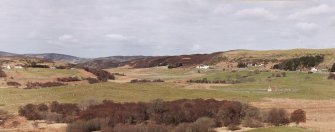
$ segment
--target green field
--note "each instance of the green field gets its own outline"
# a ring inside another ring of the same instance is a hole
[[[148,101],[156,99],[172,100],[186,98],[209,98],[233,100],[237,100],[246,102],[260,100],[266,97],[275,98],[292,98],[317,100],[322,99],[334,99],[335,87],[335,81],[326,80],[327,74],[313,74],[290,72],[287,73],[287,77],[273,78],[271,82],[266,81],[268,76],[271,76],[272,72],[260,72],[262,73],[250,76],[256,81],[252,82],[243,83],[226,86],[211,86],[211,90],[205,89],[185,89],[185,87],[189,85],[184,85],[173,83],[143,83],[138,84],[124,83],[103,83],[91,85],[85,84],[74,86],[68,86],[52,88],[25,90],[26,89],[6,88],[0,89],[0,107],[14,112],[19,106],[29,103],[33,103],[50,102],[56,100],[62,102],[71,102],[78,103],[83,100],[93,98],[99,101],[106,99],[123,102],[138,101]],[[206,75],[209,79],[220,78],[224,78],[230,74],[248,74],[246,71],[238,73],[224,72],[210,72]],[[278,87],[278,91],[274,92],[267,92],[267,89],[270,83]]]

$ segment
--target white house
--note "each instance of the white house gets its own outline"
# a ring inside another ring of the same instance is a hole
[[[199,69],[209,69],[210,68],[209,65],[200,65],[195,68]]]
[[[23,67],[19,65],[14,66],[15,69],[23,69]]]
[[[311,68],[310,72],[314,72],[312,73],[318,72],[318,69],[314,67],[312,68]]]
[[[2,68],[5,69],[10,70],[11,68],[11,66],[9,65],[3,65]]]

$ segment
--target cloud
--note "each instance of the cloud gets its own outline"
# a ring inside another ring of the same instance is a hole
[[[303,11],[296,12],[288,16],[289,19],[295,19],[307,17],[311,16],[315,16],[319,15],[326,14],[334,13],[335,11],[335,9],[334,8],[327,5],[327,4],[324,4],[314,7],[302,10]]]
[[[119,40],[126,40],[129,38],[125,36],[120,34],[106,34],[105,37],[107,37],[109,39],[121,41]]]
[[[196,45],[193,45],[191,50],[194,51],[198,51],[202,49],[202,46],[198,44],[194,44]]]
[[[237,12],[236,11],[236,15],[242,18],[250,18],[263,19],[274,20],[278,17],[277,16],[273,14],[273,13],[263,8],[254,8],[250,9],[244,9]]]
[[[58,37],[59,42],[60,41],[65,42],[78,42],[78,38],[77,40],[74,36],[67,34],[65,34]]]
[[[306,31],[314,31],[318,30],[319,27],[320,26],[315,23],[301,22],[300,22],[296,24],[296,27],[301,30]]]

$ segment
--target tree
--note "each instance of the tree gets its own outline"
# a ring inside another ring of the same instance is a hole
[[[302,122],[306,122],[306,112],[305,111],[301,109],[299,109],[295,110],[295,111],[291,113],[290,120],[291,122],[295,122],[297,125]]]

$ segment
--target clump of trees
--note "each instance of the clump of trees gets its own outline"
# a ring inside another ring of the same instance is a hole
[[[3,77],[1,78],[6,77],[7,77],[7,75],[1,68],[0,70],[0,77]]]
[[[129,82],[131,83],[144,83],[157,82],[164,82],[164,80],[158,79],[151,80],[143,79],[134,79]]]
[[[224,80],[209,80],[206,78],[204,78],[200,80],[191,80],[193,79],[186,81],[189,83],[196,83],[211,84],[235,84],[239,83],[252,82],[256,80],[253,78],[249,78],[249,76],[237,76],[236,79],[234,79],[230,78],[230,77]]]
[[[47,120],[51,122],[66,123],[73,122],[79,114],[80,110],[77,104],[67,103],[58,103],[56,100],[49,105],[45,104],[44,103],[35,105],[36,104],[28,104],[22,107],[20,107],[18,112],[20,116],[24,116],[25,117],[29,120]]]
[[[317,55],[315,56],[302,56],[304,57],[290,59],[280,63],[273,66],[273,69],[278,69],[282,70],[295,71],[299,68],[309,68],[314,67],[318,65],[325,60],[323,55]]]
[[[50,66],[46,65],[38,64],[37,62],[28,60],[24,67],[38,68],[50,68]]]
[[[28,89],[39,88],[54,87],[61,86],[65,86],[66,84],[59,82],[43,82],[45,83],[41,82],[29,82],[26,84],[26,88]]]
[[[173,64],[170,64],[168,65],[168,69],[171,69],[181,67],[183,66],[183,63],[177,63]]]
[[[79,108],[77,104],[53,102],[49,105],[45,104],[28,104],[19,108],[19,114],[25,117],[29,120],[46,120],[52,122],[59,122],[70,123],[68,126],[67,131],[75,132],[92,131],[100,131],[104,132],[113,131],[127,131],[160,132],[183,132],[187,131],[202,132],[209,132],[214,130],[215,128],[224,126],[231,130],[239,130],[241,125],[247,127],[257,128],[258,127],[263,127],[266,123],[277,126],[286,125],[291,122],[300,123],[306,121],[306,113],[300,109],[295,111],[290,115],[286,110],[282,109],[274,108],[267,112],[261,111],[256,107],[255,107],[235,101],[219,101],[212,99],[203,100],[205,99],[180,99],[182,100],[168,101],[156,100],[146,103],[141,102],[135,103],[117,103],[109,100],[105,100],[100,104],[92,104],[82,109]]]
[[[84,70],[93,74],[96,75],[98,80],[103,82],[107,82],[109,80],[115,80],[115,76],[110,73],[107,71],[101,69],[89,68],[84,68]]]
[[[65,77],[61,78],[57,78],[57,81],[62,82],[70,82],[81,81],[81,79],[77,77]]]

